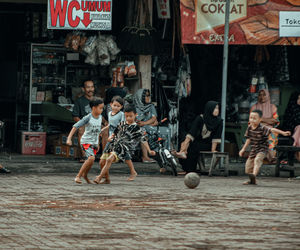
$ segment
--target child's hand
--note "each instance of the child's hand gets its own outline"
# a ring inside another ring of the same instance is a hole
[[[284,131],[283,134],[285,136],[290,136],[291,134],[291,132],[289,131]]]
[[[67,138],[67,142],[66,143],[67,145],[72,146],[72,142],[70,138]]]
[[[137,124],[141,127],[142,127],[146,124],[142,121],[137,121]]]
[[[241,149],[243,150],[240,150],[239,155],[241,157],[243,157],[243,155],[245,151],[246,150]]]
[[[107,141],[110,142],[112,142],[114,138],[114,136],[112,135],[109,137],[108,137]]]

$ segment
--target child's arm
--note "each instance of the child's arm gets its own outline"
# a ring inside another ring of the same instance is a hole
[[[108,125],[101,129],[101,133],[108,129],[109,127],[109,123]]]
[[[247,139],[244,145],[240,151],[239,154],[240,157],[242,157],[246,149],[249,145],[250,143],[250,139]]]
[[[70,146],[72,145],[72,138],[77,129],[76,127],[73,127],[70,132],[68,136],[66,144]]]
[[[284,136],[290,136],[291,134],[291,132],[289,131],[284,131],[274,128],[272,128],[270,129],[272,133],[276,133],[280,134]]]
[[[107,141],[109,142],[113,141],[113,140],[115,136],[114,132],[112,135],[108,137]]]

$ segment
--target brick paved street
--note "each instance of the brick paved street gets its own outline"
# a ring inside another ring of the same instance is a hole
[[[201,177],[201,183],[194,191],[184,186],[183,177],[163,176],[153,173],[153,167],[149,166],[148,175],[141,175],[133,182],[126,182],[127,175],[112,169],[112,185],[77,185],[72,181],[77,169],[47,173],[43,172],[15,173],[8,175],[0,175],[0,249],[51,249],[55,248],[76,249],[300,249],[300,180],[284,178],[260,178],[258,186],[241,186],[246,177]],[[93,178],[97,168],[90,174]]]

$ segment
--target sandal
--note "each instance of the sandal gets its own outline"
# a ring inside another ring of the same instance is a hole
[[[156,163],[156,161],[152,159],[150,160],[142,160],[142,163]]]

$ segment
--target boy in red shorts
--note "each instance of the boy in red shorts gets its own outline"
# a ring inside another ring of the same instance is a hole
[[[86,182],[90,184],[92,182],[88,179],[87,175],[93,164],[95,160],[95,156],[99,148],[99,134],[101,133],[102,113],[104,106],[103,99],[95,97],[89,103],[92,110],[91,113],[83,117],[83,118],[73,125],[73,127],[68,136],[67,141],[67,145],[72,145],[72,140],[71,142],[72,137],[78,128],[85,126],[85,131],[81,139],[81,147],[85,153],[86,159],[81,168],[79,172],[75,178],[75,182],[80,184],[82,183],[80,179],[82,176],[86,181]]]

